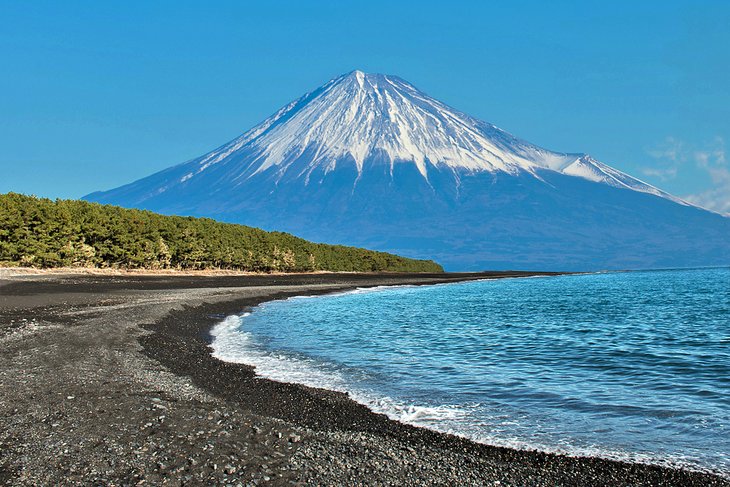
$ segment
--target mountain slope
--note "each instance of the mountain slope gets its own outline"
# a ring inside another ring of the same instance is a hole
[[[205,155],[114,190],[89,195],[87,199],[170,213],[205,216],[296,233],[318,241],[363,245],[416,257],[437,258],[451,270],[471,270],[485,268],[531,268],[576,270],[721,264],[730,263],[730,219],[702,210],[584,154],[569,154],[545,150],[449,107],[423,93],[400,78],[354,71],[335,79],[290,104],[238,138]]]

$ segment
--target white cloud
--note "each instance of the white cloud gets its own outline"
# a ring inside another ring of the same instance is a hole
[[[642,173],[647,176],[655,177],[663,181],[670,180],[676,178],[680,165],[686,161],[687,155],[683,142],[673,137],[667,137],[662,143],[647,151],[650,156],[656,160],[656,164],[650,167],[645,167],[641,169]]]
[[[730,183],[724,187],[718,187],[703,192],[690,195],[684,197],[685,200],[693,204],[725,215],[730,217],[730,197],[728,196],[730,193]]]
[[[676,178],[678,170],[678,167],[672,166],[673,167],[659,168],[646,167],[641,169],[641,172],[645,175],[651,177],[655,177],[662,181],[670,180]]]
[[[672,136],[665,138],[664,142],[647,151],[652,157],[659,160],[671,162],[680,162],[685,159],[684,143]]]
[[[716,137],[711,147],[693,153],[693,158],[698,167],[707,172],[712,182],[712,188],[698,193],[686,196],[685,199],[690,202],[699,206],[730,216],[730,167],[728,164],[724,139],[720,137]]]
[[[690,147],[682,141],[674,137],[668,137],[661,143],[646,152],[656,161],[655,165],[640,169],[644,175],[666,181],[675,179],[681,170],[693,169],[703,171],[708,175],[712,185],[705,190],[682,197],[689,202],[707,209],[730,216],[730,166],[728,162],[725,142],[723,138],[718,136],[702,148]]]

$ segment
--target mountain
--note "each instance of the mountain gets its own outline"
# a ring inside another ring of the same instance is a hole
[[[437,101],[396,76],[350,72],[295,100],[238,138],[202,156],[119,188],[86,196],[88,200],[181,215],[204,216],[268,229],[291,232],[311,240],[368,247],[418,258],[433,258],[450,270],[470,270],[516,268],[578,270],[722,265],[730,263],[730,219],[697,207],[583,154],[555,152],[538,147]]]

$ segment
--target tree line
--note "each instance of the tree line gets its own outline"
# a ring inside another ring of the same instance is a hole
[[[369,272],[381,271],[402,272],[442,272],[442,267],[432,261],[410,259],[387,253],[346,246],[313,243],[286,233],[265,231],[242,225],[222,223],[211,219],[161,215],[152,212],[74,200],[52,200],[12,193],[0,195],[0,265],[46,268],[59,267],[81,267],[143,269],[176,269],[187,270],[224,269],[257,272],[308,272],[312,271]]]

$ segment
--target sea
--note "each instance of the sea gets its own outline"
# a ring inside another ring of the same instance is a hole
[[[226,318],[213,329],[212,354],[222,360],[254,365],[258,374],[269,379],[346,392],[355,400],[398,421],[463,436],[490,445],[655,464],[730,475],[730,268],[617,272],[476,281],[425,286],[378,287],[322,296],[304,296],[269,302]]]

